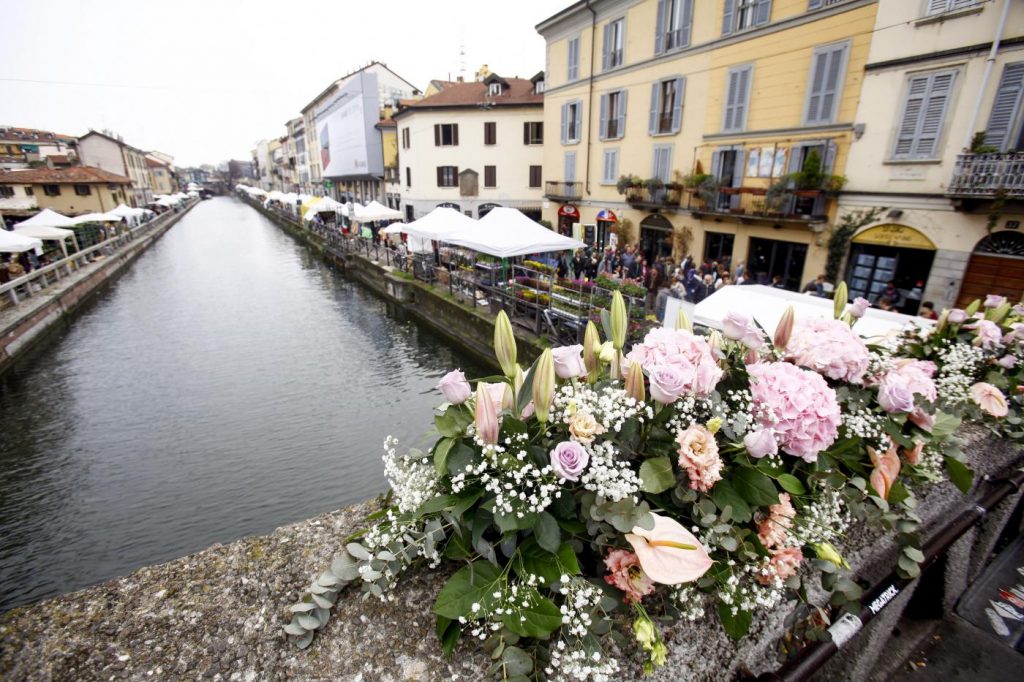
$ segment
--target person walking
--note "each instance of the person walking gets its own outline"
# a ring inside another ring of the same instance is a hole
[[[645,299],[645,313],[649,315],[655,313],[658,292],[662,285],[662,277],[660,269],[656,266],[647,267],[644,277],[644,286],[647,291]]]

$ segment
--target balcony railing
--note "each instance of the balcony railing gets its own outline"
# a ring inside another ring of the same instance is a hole
[[[561,201],[579,201],[582,197],[582,182],[549,181],[545,183],[545,198]]]
[[[958,155],[952,179],[946,193],[951,196],[985,198],[998,196],[1024,198],[1024,152],[1007,152],[1005,153],[983,153]]]
[[[787,190],[780,195],[770,196],[765,188],[745,187],[732,187],[709,191],[687,190],[683,208],[696,215],[727,216],[743,222],[747,221],[782,222],[805,224],[824,222],[827,218],[828,205],[834,196],[821,190]]]
[[[626,190],[625,199],[632,207],[645,210],[666,210],[675,211],[680,208],[682,193],[677,189],[662,188],[654,190],[640,187],[633,187]]]

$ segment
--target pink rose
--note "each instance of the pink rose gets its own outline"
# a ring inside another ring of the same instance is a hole
[[[692,388],[695,393],[699,395],[708,395],[713,391],[723,374],[723,372],[716,363],[710,360],[703,360],[697,367]]]
[[[1008,405],[1005,397],[999,389],[991,384],[984,382],[978,382],[971,387],[970,394],[972,399],[983,411],[992,416],[998,418],[1005,417],[1008,413]]]
[[[1012,355],[1006,355],[998,360],[999,365],[1006,369],[1011,369],[1015,367],[1017,363],[1017,358]]]
[[[558,377],[562,379],[566,379],[578,377],[587,375],[587,371],[582,358],[583,345],[578,345],[566,346],[552,349],[552,354],[555,372]]]
[[[904,359],[896,362],[896,366],[893,371],[905,381],[909,389],[915,394],[921,395],[926,401],[933,402],[937,401],[937,390],[932,379],[937,370],[936,365],[930,361]]]
[[[693,424],[677,437],[679,460],[679,465],[688,475],[690,488],[704,492],[709,491],[717,481],[721,480],[721,470],[723,465],[714,435],[703,425]]]
[[[1007,300],[1005,296],[990,294],[986,296],[984,301],[983,306],[987,308],[996,308],[1004,304]]]
[[[751,350],[757,350],[764,346],[764,336],[760,328],[756,326],[748,316],[735,312],[728,312],[722,321],[724,335],[728,338],[740,342]]]
[[[965,328],[974,330],[977,336],[974,341],[974,345],[979,346],[985,349],[989,349],[1000,346],[1002,339],[1002,332],[999,326],[990,320],[979,319]]]
[[[857,297],[849,307],[849,311],[854,318],[861,318],[866,312],[868,308],[870,308],[871,304],[868,300],[862,297]]]
[[[666,364],[654,368],[650,373],[650,392],[653,399],[662,404],[669,404],[674,402],[685,393],[692,383],[694,373],[692,368],[685,370],[678,365]]]
[[[950,310],[947,318],[950,323],[955,324],[961,324],[967,320],[967,315],[965,311],[961,309],[955,308]]]
[[[767,456],[775,456],[778,452],[778,445],[770,429],[763,428],[747,433],[744,439],[744,444],[751,456],[755,458],[761,458]]]
[[[559,478],[571,481],[577,481],[589,462],[589,453],[582,445],[574,441],[562,441],[550,453],[551,466],[554,472]]]
[[[1024,317],[1024,304],[1018,303],[1013,306],[1012,311],[1015,315]]]
[[[626,603],[639,603],[643,597],[653,592],[655,588],[652,580],[644,572],[641,566],[637,555],[626,550],[618,549],[611,551],[603,561],[610,572],[605,578],[606,582],[624,592]]]
[[[914,410],[914,394],[907,384],[906,380],[894,372],[889,372],[879,385],[878,401],[880,406],[886,411],[892,413],[906,413]]]
[[[442,393],[447,401],[452,404],[463,404],[472,394],[472,389],[463,372],[459,370],[453,370],[444,376],[436,386]]]

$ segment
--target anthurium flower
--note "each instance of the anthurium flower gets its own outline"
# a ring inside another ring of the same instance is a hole
[[[675,585],[696,580],[709,570],[713,562],[697,538],[676,521],[670,518],[653,513],[654,526],[650,531],[637,526],[625,538],[634,549],[644,573],[653,581],[662,584]]]
[[[868,453],[875,468],[870,475],[870,482],[872,487],[882,499],[887,499],[900,470],[900,461],[895,443],[890,440],[890,447],[884,453],[880,453],[872,447],[868,446]]]

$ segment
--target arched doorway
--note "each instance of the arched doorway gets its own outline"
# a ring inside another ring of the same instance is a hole
[[[485,203],[478,206],[478,218],[482,218],[486,216],[489,212],[495,208],[500,207],[500,204],[492,203]]]
[[[1000,231],[986,236],[976,245],[965,271],[957,303],[957,307],[964,307],[974,300],[990,294],[1002,295],[1013,301],[1019,301],[1024,290],[1024,235],[1010,231]]]
[[[672,257],[674,226],[665,216],[658,214],[651,214],[643,219],[640,224],[640,249],[649,264],[660,257]]]
[[[871,227],[857,234],[852,241],[846,276],[850,298],[863,297],[877,305],[889,282],[893,282],[898,294],[893,303],[898,312],[914,315],[919,309],[935,256],[936,247],[933,242],[921,232],[909,226],[897,224],[884,224]]]

